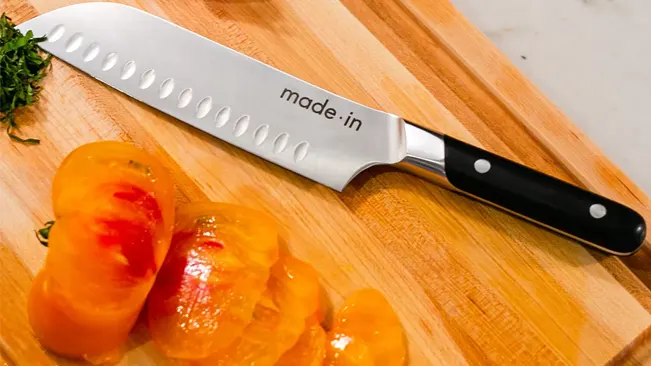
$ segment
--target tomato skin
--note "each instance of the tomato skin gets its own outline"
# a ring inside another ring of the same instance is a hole
[[[68,301],[54,294],[49,289],[52,279],[48,271],[40,271],[34,279],[28,303],[28,311],[30,323],[36,336],[44,347],[62,356],[73,358],[83,358],[89,361],[109,357],[109,362],[116,362],[121,357],[119,348],[128,336],[131,326],[116,326],[116,324],[134,324],[138,316],[138,312],[112,311],[110,316],[101,312],[71,313]]]
[[[53,184],[53,207],[56,221],[49,234],[49,248],[45,262],[32,284],[27,304],[29,321],[36,337],[45,348],[59,355],[96,362],[115,361],[121,356],[120,352],[153,284],[158,270],[168,250],[173,228],[174,214],[173,184],[167,172],[155,158],[144,151],[128,143],[107,141],[83,145],[69,154],[56,172]]]
[[[279,366],[293,366],[297,365],[306,366],[322,366],[325,359],[326,333],[319,323],[320,316],[316,314],[306,320],[306,327],[303,333],[293,347],[283,354],[282,358],[274,365]]]
[[[149,297],[148,304],[148,323],[153,342],[159,351],[169,357],[191,360],[204,358],[229,346],[242,332],[251,320],[255,306],[264,291],[271,267],[278,257],[277,231],[275,220],[260,212],[236,205],[222,203],[202,202],[187,204],[178,208],[174,235],[171,248]]]
[[[331,366],[357,366],[361,365],[378,366],[401,366],[405,364],[406,356],[406,343],[404,333],[399,319],[383,295],[375,289],[362,289],[350,295],[335,315],[332,327],[328,334],[326,346],[326,360],[324,365]]]
[[[317,272],[308,264],[297,259],[286,253],[281,253],[280,257],[271,270],[271,275],[267,284],[267,288],[260,301],[256,306],[253,318],[240,337],[227,348],[218,352],[206,359],[194,364],[209,366],[240,366],[244,365],[267,366],[272,366],[279,360],[282,355],[296,343],[305,329],[307,317],[316,312],[319,305],[320,290]]]

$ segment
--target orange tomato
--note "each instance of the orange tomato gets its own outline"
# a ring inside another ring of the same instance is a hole
[[[294,366],[298,365],[305,366],[322,366],[325,358],[326,332],[319,323],[319,315],[312,315],[306,322],[306,328],[294,346],[282,355],[281,359],[274,365],[279,366]]]
[[[406,357],[406,348],[405,337],[399,319],[388,302],[381,293],[373,289],[363,289],[352,294],[334,316],[332,328],[328,333],[326,348],[326,361],[323,365],[352,366],[366,365],[375,366],[393,366],[404,365]]]
[[[305,328],[307,318],[316,311],[319,305],[319,291],[318,274],[311,266],[287,254],[282,253],[278,261],[272,268],[267,288],[261,300],[255,308],[252,322],[247,326],[242,335],[226,349],[218,352],[197,364],[202,365],[219,366],[234,365],[241,366],[245,365],[266,366],[274,365],[284,353],[296,343]]]
[[[128,143],[108,141],[83,145],[69,154],[57,171],[53,184],[53,206],[56,222],[50,231],[48,252],[44,266],[33,281],[28,300],[28,316],[35,335],[44,347],[63,356],[86,359],[92,362],[103,362],[120,356],[120,350],[136,320],[168,249],[173,229],[174,216],[173,184],[167,172],[154,157]]]
[[[262,213],[236,205],[208,202],[188,204],[177,209],[175,232],[172,241],[172,246],[149,297],[148,304],[148,323],[153,342],[162,353],[170,357],[190,360],[204,358],[227,347],[241,335],[244,329],[251,321],[254,309],[264,290],[272,266],[278,257],[277,230],[274,220]]]

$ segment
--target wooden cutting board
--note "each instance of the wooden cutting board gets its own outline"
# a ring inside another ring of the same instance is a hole
[[[599,254],[574,242],[392,168],[378,168],[361,174],[341,195],[208,136],[127,97],[56,60],[47,79],[41,102],[18,115],[24,136],[42,138],[41,146],[22,146],[0,135],[0,360],[9,365],[69,364],[44,352],[33,337],[26,320],[25,303],[31,280],[42,264],[47,250],[36,242],[33,230],[51,218],[50,187],[54,173],[66,154],[82,143],[108,139],[132,141],[158,156],[175,175],[179,202],[205,200],[235,202],[271,212],[283,226],[282,238],[295,254],[316,267],[335,307],[353,290],[370,285],[381,290],[397,311],[407,333],[412,365],[492,364],[496,365],[644,363],[651,352],[646,340],[651,319],[651,256],[648,245],[634,256],[622,259]],[[651,223],[650,201],[604,154],[503,57],[447,0],[138,0],[125,3],[139,7],[310,82],[361,103],[399,115],[633,206]],[[0,8],[18,23],[55,8],[81,1],[70,0],[0,0]],[[144,328],[137,327],[123,365],[162,365],[166,363],[153,349]]]

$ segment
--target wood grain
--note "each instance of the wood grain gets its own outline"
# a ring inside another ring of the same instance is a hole
[[[24,301],[33,275],[40,267],[46,251],[35,240],[32,232],[51,217],[50,186],[55,170],[67,153],[84,142],[109,139],[131,141],[160,157],[175,177],[179,202],[207,199],[240,203],[272,213],[282,225],[282,239],[295,254],[315,265],[335,307],[349,292],[368,285],[382,290],[398,313],[408,334],[411,365],[490,364],[561,364],[588,365],[615,362],[645,363],[649,353],[644,331],[651,325],[651,272],[649,247],[624,260],[599,254],[569,240],[392,168],[376,168],[359,176],[341,195],[217,140],[112,90],[61,62],[55,61],[40,103],[17,116],[25,123],[22,134],[43,138],[39,147],[0,142],[0,264],[4,270],[0,274],[0,360],[11,365],[67,364],[43,351],[33,338],[25,317]],[[162,17],[319,86],[369,106],[389,111],[636,207],[651,222],[649,199],[582,133],[500,54],[495,47],[445,0],[271,0],[249,1],[203,0],[186,1],[136,0],[123,2]],[[0,9],[19,22],[78,0],[0,0]],[[124,365],[163,365],[167,362],[153,350],[143,325],[137,326],[130,342]]]

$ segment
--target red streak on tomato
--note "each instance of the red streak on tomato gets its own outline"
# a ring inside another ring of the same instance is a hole
[[[157,296],[161,296],[163,299],[167,299],[176,295],[179,295],[180,290],[184,283],[185,270],[188,265],[188,258],[177,254],[172,256],[167,257],[157,276],[156,280]]]
[[[203,242],[203,246],[207,248],[219,249],[223,249],[224,248],[224,244],[222,242],[214,240],[208,240]]]
[[[205,263],[201,256],[184,244],[193,238],[201,237],[201,233],[197,230],[188,230],[176,232],[173,236],[170,250],[157,276],[155,289],[156,302],[173,297],[186,298],[184,297],[193,298],[199,302],[198,294],[208,291],[212,286],[206,283],[206,279],[214,269]],[[224,248],[224,243],[210,238],[205,238],[198,247],[208,250],[220,250]],[[159,311],[168,311],[163,309],[159,309]],[[188,243],[190,246],[193,242]]]
[[[151,273],[155,273],[156,267],[153,244],[153,236],[151,228],[141,223],[122,219],[101,220],[105,230],[98,236],[99,243],[104,246],[119,246],[122,254],[128,262],[127,271],[132,277],[143,277]]]
[[[223,249],[225,244],[221,241],[217,240],[207,237],[201,238],[202,234],[198,231],[181,231],[175,233],[172,238],[172,244],[171,248],[174,249],[179,250],[181,245],[190,239],[196,237],[204,240],[199,247],[209,249]]]
[[[179,245],[196,235],[196,233],[191,231],[180,231],[182,232],[177,232],[173,234],[172,241],[172,246],[175,247]]]
[[[125,200],[141,207],[146,211],[149,218],[153,221],[160,221],[162,218],[162,214],[159,206],[153,195],[135,186],[127,186],[125,191],[114,192],[113,196],[118,199]]]
[[[157,301],[165,300],[174,297],[182,299],[194,299],[195,302],[202,302],[201,295],[210,290],[215,285],[208,283],[208,279],[215,268],[204,259],[201,254],[192,250],[189,252],[175,253],[168,255],[157,276],[155,288],[156,292],[155,294]]]

